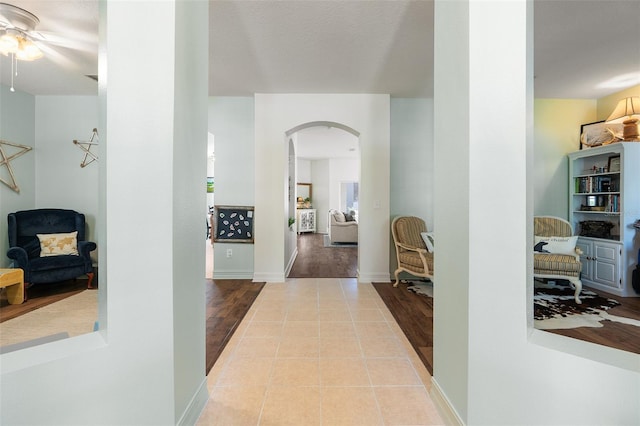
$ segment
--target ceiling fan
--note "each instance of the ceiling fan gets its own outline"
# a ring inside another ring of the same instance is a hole
[[[10,0],[11,4],[0,0],[0,52],[5,56],[0,56],[0,78],[6,79],[6,84],[14,88],[14,79],[18,87],[17,73],[19,66],[22,75],[19,87],[28,92],[42,86],[43,76],[56,79],[57,87],[67,88],[74,87],[93,87],[93,84],[85,83],[87,76],[96,81],[99,42],[98,25],[99,21],[98,0],[71,0],[62,2],[47,0]]]
[[[18,60],[25,61],[32,61],[41,58],[43,55],[42,51],[33,40],[39,40],[43,37],[34,30],[40,21],[36,16],[27,10],[5,3],[0,3],[0,53],[11,57],[11,86],[10,90],[14,93],[13,80],[17,73]]]

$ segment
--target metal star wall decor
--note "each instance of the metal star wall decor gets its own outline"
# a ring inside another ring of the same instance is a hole
[[[20,190],[16,181],[13,169],[11,165],[10,161],[20,156],[33,149],[32,147],[24,145],[16,144],[10,142],[5,140],[0,139],[0,167],[5,166],[8,172],[9,176],[9,182],[1,177],[0,176],[0,181],[19,194]],[[3,145],[9,146],[20,149],[19,151],[9,156],[5,151]]]
[[[81,149],[85,154],[83,160],[80,165],[81,169],[85,167],[93,162],[98,160],[98,155],[91,151],[92,146],[97,146],[99,141],[97,129],[95,127],[89,140],[90,141],[83,141],[73,140],[73,143]]]

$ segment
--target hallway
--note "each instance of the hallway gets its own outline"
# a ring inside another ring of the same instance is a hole
[[[303,233],[297,236],[297,245],[298,253],[295,261],[288,275],[289,278],[353,278],[357,277],[358,260],[358,246],[332,247],[325,247],[324,242],[326,235],[319,233]]]
[[[370,283],[359,283],[354,278],[299,278],[280,283],[267,283],[208,375],[209,401],[199,420],[199,425],[227,425],[231,424],[262,425],[357,425],[409,424],[416,425],[444,424],[429,396],[431,377],[377,293]]]

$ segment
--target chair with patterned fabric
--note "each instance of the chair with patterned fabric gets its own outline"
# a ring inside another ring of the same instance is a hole
[[[426,224],[423,220],[417,217],[409,216],[399,216],[394,218],[391,225],[393,238],[397,256],[397,262],[398,266],[394,273],[395,277],[394,287],[397,287],[399,283],[399,272],[404,271],[414,276],[428,278],[433,282],[433,253],[428,251],[424,240],[421,234],[427,232]]]
[[[579,297],[582,287],[580,276],[582,266],[580,259],[581,251],[575,247],[577,236],[574,236],[572,225],[566,220],[551,216],[536,216],[534,220],[534,278],[555,280],[559,279],[568,280],[575,289],[574,295],[576,303],[582,303]]]

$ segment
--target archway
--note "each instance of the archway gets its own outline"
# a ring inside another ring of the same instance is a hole
[[[330,121],[314,121],[298,125],[285,132],[288,159],[286,175],[289,187],[286,196],[287,214],[290,222],[296,220],[285,234],[285,257],[284,261],[285,277],[289,275],[299,253],[305,253],[304,246],[297,245],[301,240],[307,242],[307,253],[309,241],[313,241],[314,252],[325,252],[320,247],[329,245],[329,210],[347,211],[342,192],[345,182],[360,182],[360,144],[358,131],[341,123]],[[344,250],[343,258],[352,259],[347,271],[326,269],[322,267],[313,272],[313,277],[357,277],[359,250],[351,245],[348,250]],[[358,226],[350,226],[350,234],[355,230],[355,241],[357,241]],[[350,204],[357,218],[358,202]],[[300,262],[294,270],[300,271]],[[311,227],[308,217],[313,217]],[[305,194],[300,194],[301,188],[305,190]],[[325,266],[332,265],[325,260]],[[308,196],[312,190],[313,196]]]

